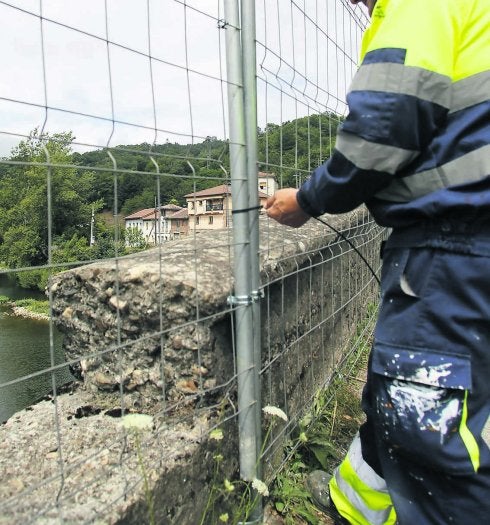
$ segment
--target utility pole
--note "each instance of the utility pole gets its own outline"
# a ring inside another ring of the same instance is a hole
[[[157,222],[159,222],[160,218],[158,217],[157,204],[157,198],[155,195],[154,202],[154,232],[155,244],[156,246],[158,242],[157,231]]]
[[[94,207],[92,204],[92,210],[90,228],[90,238],[89,245],[92,246],[95,244],[95,234],[94,230],[95,218],[95,214]]]

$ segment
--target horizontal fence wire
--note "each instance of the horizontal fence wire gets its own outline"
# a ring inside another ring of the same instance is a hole
[[[225,36],[228,27],[222,0],[102,0],[68,4],[52,0],[0,1],[2,58],[5,75],[0,87],[0,467],[0,523],[215,523],[221,513],[232,513],[237,501],[226,493],[213,509],[213,487],[227,478],[241,488],[238,471],[239,416],[250,407],[239,407],[235,315],[242,306],[234,303],[234,241],[231,179]],[[278,405],[289,415],[289,422],[262,446],[266,482],[271,483],[288,458],[281,453],[284,440],[293,433],[316,391],[332,383],[338,365],[356,353],[355,327],[365,316],[367,305],[376,301],[376,283],[351,246],[323,225],[308,225],[296,231],[272,223],[261,210],[260,214],[261,308],[262,359],[260,367],[262,405]],[[336,130],[346,114],[345,93],[356,67],[361,32],[368,21],[362,9],[346,1],[265,0],[256,3],[256,26],[259,201],[261,207],[277,187],[298,186],[332,151]],[[385,234],[363,209],[333,222],[375,268],[379,270],[378,244]]]

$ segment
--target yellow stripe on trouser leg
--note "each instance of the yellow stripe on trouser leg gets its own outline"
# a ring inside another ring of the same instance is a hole
[[[386,490],[386,484],[362,458],[360,441],[359,436],[356,436],[345,459],[334,473],[329,485],[331,498],[339,513],[353,525],[393,525],[396,521],[396,514],[390,497]]]
[[[466,390],[463,404],[461,421],[459,429],[459,433],[462,440],[467,450],[475,472],[478,472],[480,465],[480,453],[477,441],[469,429],[467,425],[468,412],[467,399],[468,395],[468,391]]]

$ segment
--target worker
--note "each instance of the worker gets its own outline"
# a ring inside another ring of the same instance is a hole
[[[490,4],[486,0],[364,0],[372,16],[362,41],[360,65],[347,94],[349,111],[338,132],[332,156],[298,188],[279,189],[266,203],[268,216],[288,226],[301,227],[310,217],[347,212],[365,202],[377,223],[392,229],[383,251],[380,306],[362,402],[366,418],[342,463],[331,476],[316,470],[308,479],[314,501],[337,512],[339,524],[460,525],[490,523],[490,66]]]

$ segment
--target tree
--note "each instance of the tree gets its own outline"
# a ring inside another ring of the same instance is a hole
[[[126,228],[124,232],[125,243],[128,248],[140,250],[148,248],[148,244],[141,230],[136,227],[132,227],[130,228]]]
[[[72,133],[62,133],[51,135],[40,135],[35,129],[26,140],[22,141],[13,150],[10,158],[20,164],[10,166],[2,174],[0,181],[0,259],[11,269],[48,265],[50,255],[56,252],[55,248],[76,236],[88,238],[93,205],[99,210],[103,202],[88,202],[86,196],[90,194],[95,174],[86,171],[78,172],[72,161],[71,145],[73,138]],[[43,287],[42,273],[34,269],[27,279],[18,274],[19,281],[22,285]],[[39,278],[35,279],[36,271]]]

